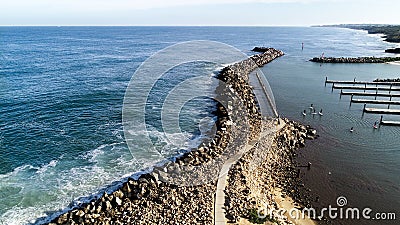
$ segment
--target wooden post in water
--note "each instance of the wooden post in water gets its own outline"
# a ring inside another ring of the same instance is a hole
[[[343,93],[343,89],[341,89],[340,96],[340,100],[341,98]]]
[[[367,84],[365,82],[365,86],[364,93],[366,92]]]
[[[325,83],[325,87],[326,87],[327,81],[328,79],[326,75]]]
[[[376,89],[375,101],[377,98],[378,90],[378,86]]]
[[[335,85],[333,82],[331,92],[333,92]]]
[[[364,103],[363,112],[365,112],[366,106],[368,104]]]
[[[354,95],[352,94],[351,96],[350,105],[351,107],[353,99]]]
[[[392,82],[390,86],[389,95],[391,93],[392,85],[393,85]]]

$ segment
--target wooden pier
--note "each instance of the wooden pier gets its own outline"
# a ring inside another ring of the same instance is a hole
[[[379,125],[396,126],[400,126],[400,121],[385,121],[383,120],[383,116],[381,116],[380,120]]]
[[[332,80],[328,80],[328,79],[326,76],[325,83],[325,87],[327,83],[338,84],[351,84],[356,85],[354,84],[367,85],[390,85],[394,86],[396,85],[400,85],[400,82],[376,82],[360,81],[356,81],[356,79],[355,79],[352,81],[346,81]]]
[[[345,92],[341,91],[340,94],[341,95],[346,95],[363,96],[370,96],[387,97],[392,97],[390,98],[396,97],[400,97],[400,94],[383,93],[371,92]]]
[[[395,92],[400,91],[400,88],[392,88],[392,86],[388,87],[367,87],[366,85],[364,86],[337,86],[333,84],[332,87],[332,89],[343,89],[360,90],[373,90],[384,91]]]
[[[365,99],[353,99],[352,97],[351,102],[352,103],[363,103],[376,104],[393,105],[400,105],[400,101],[396,101],[382,100]]]
[[[365,103],[363,111],[366,113],[383,114],[393,114],[400,115],[400,109],[390,109],[374,108],[366,108],[366,104]]]
[[[395,126],[400,126],[400,121],[382,121],[384,120],[380,121],[380,125]]]

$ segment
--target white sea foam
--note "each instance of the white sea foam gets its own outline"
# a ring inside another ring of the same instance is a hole
[[[36,173],[40,174],[46,172],[48,168],[53,167],[55,167],[57,165],[58,161],[59,160],[52,160],[47,164],[46,164],[38,169],[36,172]],[[61,157],[60,157],[61,159],[63,158]]]
[[[38,167],[30,165],[25,165],[17,168],[11,172],[0,176],[0,189],[9,192],[4,194],[2,202],[10,202],[0,216],[0,224],[20,224],[33,223],[37,218],[49,216],[45,212],[57,211],[66,209],[70,203],[82,196],[89,196],[97,192],[99,187],[103,187],[128,175],[135,171],[139,171],[140,165],[132,157],[126,147],[125,142],[115,143],[102,145],[95,149],[86,153],[80,157],[80,164],[74,160],[67,157],[61,157],[42,166]],[[17,192],[12,192],[9,190],[20,190]]]
[[[6,207],[0,216],[0,224],[23,224],[35,222],[37,218],[49,218],[47,212],[55,212],[67,209],[72,201],[76,204],[80,202],[79,198],[86,196],[94,196],[99,191],[99,187],[104,187],[123,178],[131,176],[136,171],[140,171],[141,168],[148,167],[155,165],[161,159],[151,160],[134,155],[132,156],[124,142],[115,142],[117,143],[105,144],[83,154],[78,159],[71,159],[66,156],[62,156],[57,159],[52,160],[48,163],[39,167],[29,165],[25,165],[17,168],[8,174],[0,175],[1,184],[0,187],[5,190],[18,188],[19,192],[11,193],[3,193],[6,200],[12,201],[12,205]],[[184,133],[186,138],[184,143],[173,138],[167,139],[163,133],[153,129],[149,131],[149,135],[158,137],[158,143],[163,143],[161,154],[165,156],[177,155],[177,151],[182,148],[181,144],[187,148],[196,147],[200,142],[202,137],[193,138],[192,134]]]

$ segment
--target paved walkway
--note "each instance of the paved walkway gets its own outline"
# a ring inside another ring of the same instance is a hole
[[[268,84],[268,82],[264,76],[256,72],[252,72],[249,76],[249,84],[253,87],[253,91],[256,96],[262,116],[266,117],[267,116],[277,117],[278,116],[278,112],[277,112],[273,94]]]
[[[237,162],[247,151],[251,149],[258,140],[252,143],[248,144],[240,151],[225,162],[219,174],[217,185],[217,189],[215,194],[214,211],[214,225],[224,225],[228,222],[225,217],[224,202],[225,204],[225,194],[224,190],[226,186],[228,179],[228,172],[231,166]],[[285,124],[283,120],[279,118],[280,122],[276,127],[276,131],[277,131],[283,128]],[[271,132],[267,130],[260,134],[259,141]]]

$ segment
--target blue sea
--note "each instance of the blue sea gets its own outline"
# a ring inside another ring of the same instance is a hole
[[[373,123],[379,119],[379,115],[362,114],[362,105],[353,104],[350,108],[348,96],[339,97],[338,91],[324,86],[325,78],[341,80],[364,80],[371,81],[376,78],[400,78],[400,65],[384,64],[318,64],[307,60],[320,55],[331,56],[394,56],[384,53],[384,49],[397,45],[384,42],[379,35],[369,35],[364,31],[335,28],[291,27],[0,27],[0,224],[24,224],[38,222],[38,218],[45,217],[65,209],[90,196],[155,163],[133,156],[125,143],[122,122],[122,109],[125,92],[134,72],[148,58],[162,49],[177,43],[194,40],[208,40],[221,42],[232,46],[250,55],[254,46],[274,47],[283,51],[287,54],[261,69],[271,85],[279,114],[315,127],[321,137],[302,150],[314,165],[306,175],[313,192],[320,193],[326,203],[332,203],[337,196],[345,195],[353,206],[374,206],[382,211],[397,211],[400,200],[400,127],[382,127],[376,130],[372,129]],[[186,137],[184,149],[164,138],[160,126],[160,104],[179,79],[187,79],[196,74],[213,75],[223,66],[208,62],[180,65],[169,72],[154,88],[149,97],[150,106],[146,110],[146,123],[152,132],[153,141],[165,155],[172,156],[196,146],[204,137],[197,127],[204,117],[213,118],[214,102],[207,98],[190,100],[182,109],[181,128]],[[308,115],[304,118],[300,113],[312,103],[325,112],[323,117]],[[215,84],[209,83],[199,85],[204,85],[210,95],[214,92]],[[400,116],[384,116],[388,120],[400,120]],[[354,127],[355,133],[348,132],[349,127]]]

